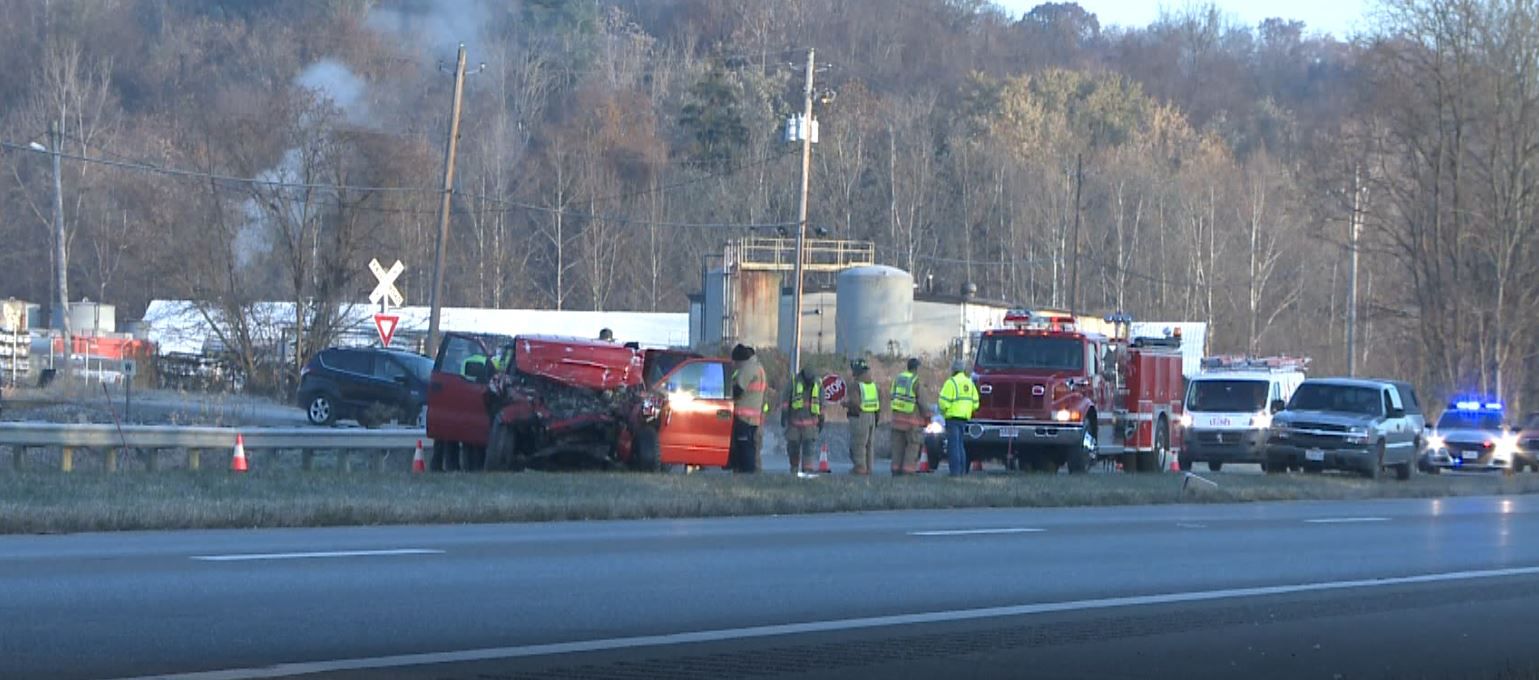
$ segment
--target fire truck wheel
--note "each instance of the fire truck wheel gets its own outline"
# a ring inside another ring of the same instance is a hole
[[[1044,452],[1037,452],[1030,454],[1028,460],[1032,470],[1039,473],[1054,474],[1058,471],[1059,464],[1055,457],[1050,453]]]
[[[1090,449],[1083,445],[1069,447],[1067,464],[1070,474],[1083,474],[1088,472],[1090,465]]]
[[[1223,467],[1223,463],[1220,461],[1210,461],[1208,464],[1208,469],[1212,472],[1220,472]]]
[[[1139,472],[1156,473],[1160,472],[1168,460],[1170,454],[1168,422],[1161,418],[1156,425],[1153,451],[1137,453],[1137,467]]]
[[[487,471],[506,471],[511,469],[515,448],[515,438],[512,429],[501,422],[493,424],[488,442],[484,468]]]
[[[636,470],[648,472],[656,472],[660,470],[660,445],[658,432],[650,427],[643,426],[636,429],[633,434],[632,445],[632,463]]]

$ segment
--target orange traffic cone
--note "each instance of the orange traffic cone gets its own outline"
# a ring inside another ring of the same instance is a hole
[[[233,454],[231,469],[234,472],[245,472],[249,469],[245,453],[243,435],[238,433]]]
[[[971,471],[976,472],[981,472],[984,470],[983,465],[981,460],[974,460],[971,464]]]
[[[917,473],[929,473],[933,472],[928,461],[927,448],[922,446],[921,451],[921,455],[918,464]]]
[[[831,474],[831,469],[828,457],[828,448],[826,443],[823,443],[820,450],[818,465],[818,473],[825,474]]]
[[[1170,460],[1169,471],[1173,473],[1177,473],[1181,472],[1179,461],[1179,456],[1174,451],[1169,453]]]
[[[421,440],[418,439],[412,463],[412,473],[424,473],[426,468],[423,452],[423,445]]]

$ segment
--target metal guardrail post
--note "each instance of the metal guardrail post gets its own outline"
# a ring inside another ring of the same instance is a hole
[[[12,447],[12,459],[13,471],[21,472],[23,465],[23,460],[27,451],[27,447]]]
[[[312,449],[305,449],[301,451],[301,466],[302,470],[308,472],[313,470],[314,452]]]
[[[69,472],[73,471],[73,456],[74,450],[70,447],[61,447],[61,471],[65,472]]]
[[[191,471],[198,471],[201,466],[201,449],[195,448],[190,448],[187,452],[187,468]]]
[[[117,472],[118,468],[118,450],[114,448],[110,448],[105,451],[104,466],[106,472],[111,473]]]
[[[160,449],[152,449],[145,451],[145,460],[146,470],[149,472],[157,472],[158,468]]]

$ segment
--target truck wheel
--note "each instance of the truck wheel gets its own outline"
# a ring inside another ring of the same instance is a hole
[[[1407,481],[1412,478],[1414,469],[1412,462],[1408,461],[1395,466],[1396,478],[1399,481]]]
[[[1153,450],[1149,452],[1142,452],[1137,455],[1139,472],[1157,473],[1161,471],[1162,462],[1168,459],[1170,452],[1168,422],[1162,417],[1156,425]]]
[[[485,471],[506,471],[511,470],[515,451],[516,442],[514,433],[511,426],[499,422],[493,424],[488,441],[484,467]]]
[[[1288,472],[1289,466],[1280,460],[1268,458],[1261,466],[1263,471],[1269,475],[1280,475]]]
[[[1190,472],[1194,466],[1194,462],[1189,454],[1183,454],[1178,457],[1178,463],[1179,469],[1183,472]]]
[[[1381,442],[1376,446],[1374,458],[1369,464],[1368,468],[1365,472],[1365,476],[1371,480],[1377,480],[1381,477],[1384,465],[1385,447],[1385,443]]]
[[[635,469],[646,472],[657,472],[661,470],[660,453],[660,445],[658,432],[649,427],[641,426],[634,431],[632,437],[632,465]]]
[[[1088,472],[1091,461],[1091,453],[1098,448],[1097,444],[1096,435],[1093,431],[1093,425],[1087,424],[1081,445],[1069,447],[1067,464],[1070,474],[1083,474]]]
[[[1223,462],[1219,461],[1210,461],[1207,465],[1209,470],[1212,472],[1220,472],[1223,467]]]

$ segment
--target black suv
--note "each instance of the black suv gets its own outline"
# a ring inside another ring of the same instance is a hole
[[[427,357],[399,350],[372,348],[329,348],[320,352],[302,370],[297,402],[313,425],[329,425],[340,419],[355,419],[365,427],[376,427],[391,419],[425,428],[426,416],[426,398],[433,362]]]

